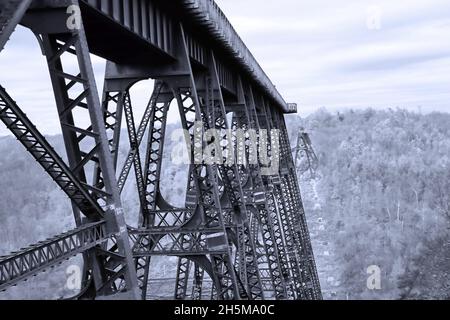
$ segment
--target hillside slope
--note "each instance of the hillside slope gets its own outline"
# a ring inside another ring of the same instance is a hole
[[[419,115],[398,110],[376,112],[372,110],[356,112],[351,111],[337,115],[320,110],[305,120],[295,116],[288,116],[288,126],[293,147],[301,125],[310,133],[320,164],[316,178],[312,179],[307,175],[299,177],[325,299],[389,299],[412,298],[449,298],[450,250],[445,249],[450,242],[447,234],[450,223],[450,114]],[[69,201],[18,143],[11,137],[0,138],[0,189],[2,193],[0,204],[0,255],[74,227]],[[72,294],[65,288],[67,265],[81,263],[76,257],[58,268],[56,273],[40,275],[26,283],[0,294],[0,298],[28,298],[52,299]],[[173,204],[183,204],[187,166],[173,165],[169,158],[175,142],[170,140],[167,144],[162,176],[166,179],[162,187],[165,195]],[[129,182],[123,193],[123,200],[129,221],[137,221],[138,200],[133,190],[133,181]],[[369,266],[378,266],[381,271],[381,290],[369,290],[366,286]],[[156,270],[164,270],[162,276],[173,274],[174,260],[158,259]],[[61,137],[49,137],[52,143],[61,154],[63,149]],[[119,151],[121,160],[127,152],[125,148]],[[176,126],[169,126],[169,136]]]
[[[310,219],[322,285],[328,298],[353,299],[449,298],[449,266],[450,250],[442,250],[442,245],[450,242],[447,235],[450,221],[450,114],[418,115],[401,110],[348,112],[336,115],[321,110],[301,122],[294,117],[288,117],[292,141],[301,124],[308,129],[320,161],[317,179],[312,181],[307,176],[300,177],[306,209]],[[368,270],[371,265],[381,269],[381,290],[371,290],[367,288]],[[309,191],[311,184],[315,185],[319,196],[319,206]]]

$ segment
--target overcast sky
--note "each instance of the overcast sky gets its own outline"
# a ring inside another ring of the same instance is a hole
[[[450,0],[373,1],[359,0],[216,0],[278,89],[288,102],[298,102],[301,115],[306,115],[323,106],[331,110],[372,107],[377,108],[401,107],[421,112],[440,111],[450,112]],[[38,47],[31,33],[20,28],[0,56],[0,84],[4,86],[38,125],[48,133],[58,133],[58,128],[48,72]],[[149,85],[141,84],[135,91],[137,100],[143,101]],[[99,59],[95,59],[96,73],[100,83],[104,63]],[[4,128],[0,125],[0,134],[5,134]]]

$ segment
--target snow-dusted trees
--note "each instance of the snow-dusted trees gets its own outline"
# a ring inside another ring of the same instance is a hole
[[[331,244],[336,264],[334,278],[339,279],[331,284],[322,281],[325,288],[336,293],[338,298],[363,299],[380,298],[392,299],[405,298],[443,298],[442,294],[450,285],[447,273],[450,251],[442,248],[450,239],[447,235],[450,224],[450,114],[419,115],[401,110],[374,111],[369,109],[364,111],[350,111],[334,115],[322,110],[304,120],[302,125],[309,128],[314,145],[320,160],[318,191],[322,199],[322,215],[328,222],[328,227],[319,233],[318,239],[324,239]],[[366,285],[368,266],[379,266],[381,270],[381,290],[369,290]],[[290,121],[292,135],[297,129],[299,121]],[[417,272],[425,275],[414,281]],[[322,252],[318,251],[318,262],[320,265]],[[323,275],[321,279],[326,280],[329,275]],[[450,287],[446,296],[450,295]]]

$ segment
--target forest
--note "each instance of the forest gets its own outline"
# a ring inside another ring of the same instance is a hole
[[[348,111],[334,113],[321,109],[304,119],[294,115],[286,116],[293,149],[299,132],[304,128],[310,135],[319,163],[316,174],[312,177],[310,172],[299,173],[300,184],[323,291],[326,299],[450,299],[450,114],[442,113],[419,114],[399,109]],[[74,227],[69,200],[14,138],[7,136],[0,139],[0,256]],[[81,264],[77,256],[51,272],[42,274],[0,294],[0,298],[51,299],[71,296],[66,284],[66,270],[68,264]],[[167,141],[162,175],[165,179],[162,187],[164,195],[175,205],[183,205],[186,168],[181,165],[172,165],[169,158],[174,142]],[[130,181],[123,193],[123,202],[129,221],[136,221],[139,203]],[[380,288],[368,288],[369,269],[375,266],[381,271]],[[60,154],[65,154],[61,136],[50,136],[49,140]],[[157,260],[158,268],[166,270],[164,265],[167,261]],[[119,157],[123,159],[128,150],[122,148]],[[169,125],[168,133],[176,129],[177,125]]]
[[[374,111],[370,109],[363,111],[349,111],[333,115],[322,108],[303,122],[291,117],[290,132],[294,138],[300,124],[309,132],[319,160],[319,168],[315,179],[310,179],[309,174],[299,177],[303,190],[304,201],[314,237],[313,243],[322,284],[326,297],[340,299],[450,299],[450,239],[449,235],[450,217],[450,115],[439,113],[422,115],[401,110]],[[381,269],[381,290],[369,290],[367,286],[368,270],[372,265]]]

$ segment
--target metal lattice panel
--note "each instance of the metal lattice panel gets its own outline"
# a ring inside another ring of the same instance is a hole
[[[79,228],[54,237],[14,253],[9,256],[0,258],[0,290],[4,289],[38,273],[46,270],[71,257],[84,252],[96,246],[105,242],[108,238],[104,221],[99,223],[89,224]]]

